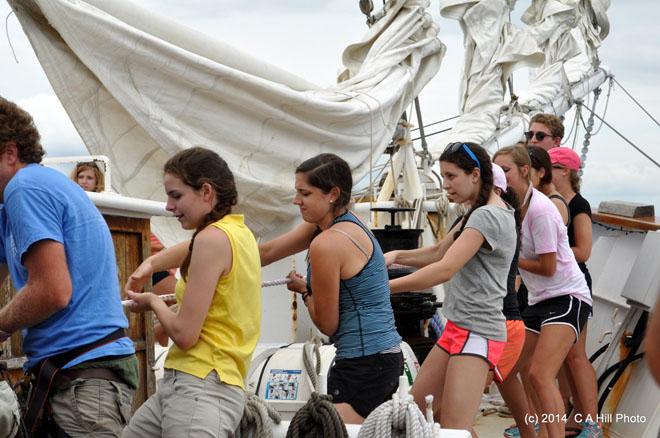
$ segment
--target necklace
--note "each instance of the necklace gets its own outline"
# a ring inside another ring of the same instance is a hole
[[[521,205],[520,209],[521,213],[521,217],[525,217],[533,193],[533,188],[531,184],[530,183],[525,194],[523,202]]]

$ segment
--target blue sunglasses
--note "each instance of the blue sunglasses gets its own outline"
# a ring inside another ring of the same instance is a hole
[[[444,152],[447,153],[454,153],[462,148],[467,154],[475,163],[478,169],[481,170],[480,161],[476,156],[469,148],[465,143],[458,142],[448,144]]]

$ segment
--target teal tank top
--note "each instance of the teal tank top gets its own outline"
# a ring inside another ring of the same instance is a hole
[[[340,280],[339,301],[339,323],[337,331],[332,335],[331,339],[337,349],[336,354],[336,359],[356,358],[375,354],[392,348],[400,344],[401,338],[396,330],[390,296],[389,280],[383,253],[379,244],[374,235],[352,213],[347,212],[334,219],[333,225],[340,222],[351,222],[361,227],[370,238],[373,246],[373,251],[367,263],[358,274],[351,278],[344,280]],[[308,262],[307,273],[308,290],[311,290],[312,269]]]

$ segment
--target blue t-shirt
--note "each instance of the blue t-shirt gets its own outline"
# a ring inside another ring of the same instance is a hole
[[[113,243],[108,227],[100,213],[80,187],[58,171],[35,164],[30,164],[17,172],[7,185],[4,192],[4,204],[0,214],[0,262],[7,264],[13,285],[19,291],[27,282],[27,271],[23,265],[23,258],[31,245],[43,240],[53,240],[64,245],[69,272],[72,282],[72,296],[66,308],[57,312],[44,321],[24,331],[23,351],[29,359],[25,366],[27,370],[43,359],[98,340],[119,328],[129,327],[121,304],[117,270]],[[88,360],[108,355],[125,355],[134,353],[133,342],[126,337],[95,349],[73,360],[65,368]]]

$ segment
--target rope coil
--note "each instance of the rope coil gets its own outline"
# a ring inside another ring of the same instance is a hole
[[[246,394],[246,400],[244,412],[240,422],[239,427],[235,434],[239,438],[252,436],[254,438],[273,438],[273,424],[280,424],[281,420],[280,414],[263,400],[254,394]]]
[[[338,438],[348,438],[348,432],[338,412],[332,403],[332,397],[328,395],[323,395],[313,392],[307,403],[300,409],[296,413],[293,418],[287,431],[286,438],[308,438],[315,437]]]
[[[407,395],[400,399],[399,394],[394,394],[391,400],[382,404],[378,407],[367,417],[358,434],[358,438],[400,438],[409,437],[436,438],[440,437],[440,425],[433,423],[428,423],[411,395]]]

